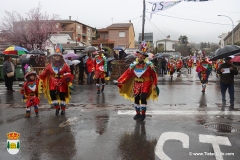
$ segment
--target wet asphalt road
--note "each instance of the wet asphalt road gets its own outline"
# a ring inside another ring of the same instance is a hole
[[[184,160],[190,159],[197,160],[219,159],[230,160],[240,159],[240,133],[240,98],[239,100],[240,90],[239,77],[236,77],[235,94],[236,99],[235,104],[236,111],[231,112],[225,107],[225,111],[221,111],[221,98],[218,81],[214,74],[210,76],[209,83],[205,94],[201,94],[201,86],[196,74],[190,75],[183,73],[181,78],[177,78],[175,74],[173,82],[169,82],[169,76],[159,77],[158,87],[160,88],[160,95],[158,101],[149,101],[146,122],[136,122],[132,119],[133,115],[133,110],[132,103],[118,95],[117,88],[109,82],[104,93],[97,95],[95,85],[76,85],[75,90],[65,116],[54,116],[55,111],[48,105],[46,100],[42,98],[40,108],[40,116],[36,117],[32,113],[32,117],[28,119],[24,118],[25,110],[24,105],[21,101],[21,96],[18,92],[8,93],[1,82],[0,87],[0,160],[22,159],[65,160],[97,160],[144,160],[163,159]],[[7,139],[6,134],[11,131],[15,131],[21,134],[20,139],[20,150],[18,154],[14,155],[10,155],[7,151]],[[210,127],[212,123],[217,124],[227,124],[233,126],[236,132],[227,133],[227,128],[222,132],[217,132]],[[219,151],[227,155],[221,156]],[[15,90],[20,89],[15,85]],[[229,102],[228,94],[227,101]]]

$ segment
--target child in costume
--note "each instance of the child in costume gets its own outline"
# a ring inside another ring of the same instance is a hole
[[[171,57],[167,65],[168,69],[170,73],[170,78],[172,82],[174,71],[175,73],[176,65],[176,64],[173,58]]]
[[[178,77],[180,77],[181,71],[182,66],[183,68],[183,63],[180,57],[179,57],[176,62],[177,74]]]
[[[196,69],[198,73],[199,78],[202,84],[202,92],[205,93],[206,85],[208,82],[208,78],[211,72],[212,68],[212,66],[209,61],[207,61],[205,57],[203,57],[201,62],[198,65]]]
[[[51,63],[49,63],[39,76],[40,80],[39,85],[39,90],[44,93],[45,96],[48,100],[49,104],[51,104],[56,110],[55,114],[58,115],[61,108],[61,115],[64,115],[65,113],[66,108],[66,104],[69,103],[71,91],[73,90],[73,86],[72,82],[74,78],[74,76],[72,75],[69,67],[65,62],[61,53],[56,53],[52,55],[53,58]]]
[[[105,56],[103,55],[104,51],[103,50],[99,50],[101,51],[98,51],[98,55],[96,56],[95,57],[93,62],[94,70],[94,78],[96,79],[97,93],[98,94],[100,94],[100,78],[101,80],[102,85],[101,92],[105,91],[104,90],[105,84],[105,74],[107,71],[107,60]]]
[[[27,102],[26,103],[26,118],[30,117],[31,111],[31,107],[34,107],[34,110],[37,117],[39,115],[38,106],[38,105],[40,102],[38,90],[38,80],[37,75],[35,71],[31,71],[30,67],[29,66],[26,72],[27,72],[24,78],[26,79],[26,80],[23,85],[20,91],[21,95],[22,93],[23,101]]]
[[[139,120],[144,121],[144,120],[146,116],[145,114],[147,109],[147,99],[151,98],[152,100],[157,99],[158,94],[157,83],[157,75],[154,66],[152,62],[148,60],[148,54],[144,52],[140,52],[139,54],[138,52],[138,57],[130,66],[120,77],[115,83],[117,83],[119,88],[120,95],[121,95],[128,99],[132,100],[136,101],[135,102],[134,106],[136,111],[136,115],[132,118],[135,120]]]
[[[187,64],[188,74],[191,74],[191,71],[193,66],[194,60],[193,61],[191,54],[190,56],[187,60]]]

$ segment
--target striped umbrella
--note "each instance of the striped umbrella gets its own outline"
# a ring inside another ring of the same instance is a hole
[[[9,47],[5,50],[4,50],[3,54],[10,55],[20,55],[28,53],[28,49],[27,51],[25,48],[17,46],[11,46]]]

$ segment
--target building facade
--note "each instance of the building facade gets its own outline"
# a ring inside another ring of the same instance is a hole
[[[61,29],[60,34],[68,34],[71,38],[73,40],[77,42],[81,42],[88,46],[90,46],[92,42],[92,41],[96,36],[96,29],[92,27],[79,22],[74,20],[71,20],[71,16],[69,16],[69,20],[59,20],[57,21],[58,23],[56,27]]]
[[[221,39],[219,43],[219,44],[221,47],[225,46],[224,39],[228,34],[227,33],[223,33],[218,37]]]
[[[53,34],[47,41],[46,39],[45,46],[46,51],[47,49],[48,54],[50,54],[54,53],[55,50],[55,46],[58,44],[62,46],[65,51],[67,47],[69,50],[73,50],[73,48],[86,46],[82,43],[77,41],[72,40],[70,36],[68,35],[70,34]]]
[[[170,36],[169,35],[166,39],[158,40],[157,39],[156,44],[157,48],[161,48],[161,46],[164,50],[165,51],[176,51],[176,44],[179,42],[176,40],[170,40]]]
[[[106,46],[111,48],[118,47],[116,46],[123,48],[123,49],[130,48],[135,48],[135,38],[134,27],[132,23],[115,23],[105,28],[97,30],[99,37],[97,40],[93,40],[92,43],[93,46],[100,46],[102,43],[102,46]]]
[[[240,23],[238,23],[238,25],[234,28],[233,35],[233,42],[236,44],[240,45]],[[230,33],[229,31],[227,35],[224,39],[224,45],[231,45],[232,43],[232,31]]]
[[[149,33],[144,33],[144,38],[145,42],[149,42],[151,47],[152,45],[153,47],[153,32]],[[139,33],[138,40],[138,44],[141,44],[142,42],[142,33]]]

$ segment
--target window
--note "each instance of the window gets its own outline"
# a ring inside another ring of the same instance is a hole
[[[126,32],[123,31],[119,32],[119,37],[125,37],[125,33]]]
[[[80,25],[79,24],[77,28],[80,29]]]

